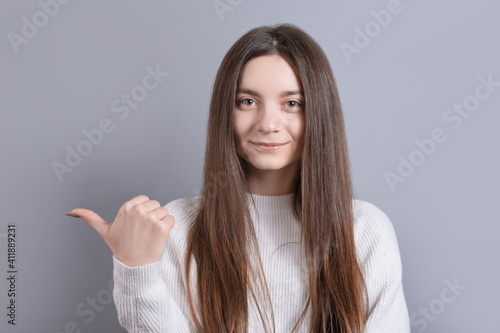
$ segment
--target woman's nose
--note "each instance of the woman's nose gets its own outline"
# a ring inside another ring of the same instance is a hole
[[[279,107],[263,106],[259,112],[257,122],[257,130],[264,132],[269,132],[280,131],[282,122],[278,114],[280,112]]]

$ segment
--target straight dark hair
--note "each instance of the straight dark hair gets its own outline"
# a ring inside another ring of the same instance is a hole
[[[250,59],[264,55],[280,55],[289,63],[300,80],[303,89],[305,122],[304,147],[293,197],[294,214],[301,223],[301,240],[304,246],[308,278],[309,298],[293,330],[295,333],[304,320],[307,309],[311,306],[311,325],[308,332],[363,333],[366,324],[368,300],[364,278],[356,256],[353,227],[353,199],[348,152],[342,109],[336,84],[328,59],[318,44],[304,31],[292,24],[279,24],[271,26],[261,26],[250,30],[234,43],[223,59],[215,79],[210,106],[200,205],[188,234],[184,276],[189,277],[193,258],[195,262],[196,278],[186,280],[190,311],[199,332],[247,332],[249,316],[248,301],[251,296],[256,304],[267,304],[268,310],[263,312],[258,305],[258,312],[266,331],[275,331],[274,318],[267,284],[263,272],[248,204],[247,162],[238,155],[234,135],[233,112],[236,101],[236,91],[243,67]],[[268,326],[268,314],[271,314],[272,330]],[[258,267],[254,269],[251,258],[255,258]],[[195,293],[190,290],[193,282]]]

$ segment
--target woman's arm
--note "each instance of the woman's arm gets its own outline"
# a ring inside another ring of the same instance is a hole
[[[150,200],[146,195],[140,195],[130,200],[122,205],[113,223],[109,223],[93,211],[81,208],[73,209],[68,215],[82,218],[98,232],[113,252],[114,272],[114,288],[113,295],[118,314],[119,323],[130,332],[189,332],[186,316],[179,310],[179,306],[185,308],[184,304],[185,294],[182,282],[182,271],[178,254],[183,252],[176,251],[171,238],[178,230],[186,228],[174,228],[175,217],[170,214],[170,210],[177,211],[175,201],[163,207],[155,200]]]
[[[114,270],[114,285],[113,296],[117,311],[120,324],[130,332],[190,332],[187,320],[170,294],[167,289],[167,284],[161,276],[161,267],[164,262],[159,262],[137,267],[128,267],[113,256]]]
[[[366,333],[410,333],[409,317],[402,284],[402,264],[396,234],[391,221],[385,213],[373,204],[364,201],[358,200],[359,207],[358,216],[355,226],[356,245],[358,248],[359,258],[362,265],[369,296],[369,315],[366,329]]]
[[[160,262],[138,267],[129,267],[124,264],[113,255],[114,271],[114,285],[113,296],[117,311],[120,324],[130,332],[167,332],[166,327],[170,311],[169,306],[170,300],[165,285],[160,277]]]

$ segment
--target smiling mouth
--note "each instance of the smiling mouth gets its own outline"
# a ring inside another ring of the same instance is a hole
[[[255,143],[250,141],[258,150],[263,151],[274,151],[278,150],[287,144],[288,143]]]
[[[287,143],[267,143],[259,142],[255,142],[249,141],[252,143],[256,145],[261,146],[273,147],[285,145]]]

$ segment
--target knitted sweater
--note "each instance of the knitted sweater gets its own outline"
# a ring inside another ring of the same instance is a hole
[[[185,284],[182,277],[184,273],[184,255],[189,224],[194,220],[200,196],[173,200],[164,206],[175,219],[175,223],[170,232],[163,258],[159,262],[137,267],[128,267],[113,256],[114,270],[114,285],[113,296],[117,311],[119,323],[130,332],[197,332],[190,313]],[[256,206],[249,205],[252,219],[257,237],[261,259],[272,302],[277,333],[291,332],[307,301],[307,276],[302,244],[300,240],[300,224],[292,212],[292,194],[276,196],[265,196],[246,193],[250,204],[252,195]],[[354,198],[354,228],[357,257],[364,273],[369,299],[369,317],[365,333],[410,333],[409,317],[402,284],[402,265],[396,235],[390,219],[384,212],[371,203]],[[249,305],[249,332],[264,332],[263,327],[255,310],[255,304],[250,296]],[[190,276],[192,290],[196,291],[196,268],[193,260]],[[301,325],[299,332],[307,332],[310,324],[310,305],[305,320]]]

